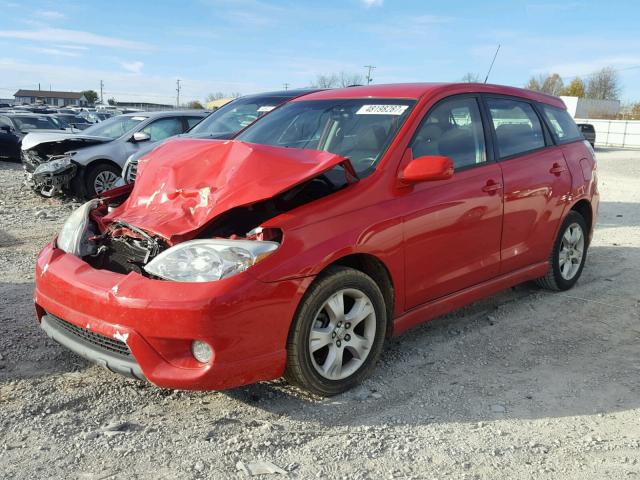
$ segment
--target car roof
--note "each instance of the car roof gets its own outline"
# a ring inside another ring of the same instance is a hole
[[[165,111],[160,111],[148,112],[144,111],[136,112],[132,112],[119,115],[119,116],[123,116],[132,117],[140,116],[152,118],[167,116],[207,116],[210,112],[202,110],[169,110]]]
[[[337,89],[324,90],[308,94],[302,99],[298,99],[293,101],[310,100],[341,99],[372,98],[385,99],[419,99],[426,96],[433,96],[443,93],[482,93],[497,94],[513,96],[544,103],[561,108],[566,108],[564,104],[560,98],[542,93],[514,87],[490,84],[466,83],[409,83],[387,84],[348,87]]]
[[[294,89],[275,91],[266,92],[254,94],[245,95],[238,98],[264,98],[275,97],[294,98],[311,93],[322,91],[322,89],[312,88],[308,88],[304,89]]]

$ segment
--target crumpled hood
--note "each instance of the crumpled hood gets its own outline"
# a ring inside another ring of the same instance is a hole
[[[61,144],[68,143],[75,146],[75,148],[87,144],[85,146],[112,141],[110,137],[105,137],[85,135],[67,132],[56,133],[50,132],[40,132],[34,131],[27,134],[22,141],[22,150],[28,150],[42,144],[49,143],[56,143]]]
[[[233,208],[256,203],[271,198],[344,162],[349,162],[346,158],[327,152],[278,147],[246,143],[238,141],[202,140],[181,138],[165,142],[140,160],[136,181],[128,199],[104,218],[106,222],[120,220],[169,240],[197,230],[221,214]]]

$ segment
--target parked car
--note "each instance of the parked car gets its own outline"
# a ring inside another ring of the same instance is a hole
[[[214,111],[205,119],[191,128],[188,132],[180,137],[218,139],[228,139],[232,137],[262,116],[288,101],[306,94],[318,91],[318,89],[298,89],[294,90],[277,91],[244,96],[230,102]],[[122,175],[125,183],[135,182],[138,160],[163,142],[149,143],[130,156],[124,166]]]
[[[92,126],[93,124],[89,122],[82,116],[73,114],[68,114],[58,113],[53,116],[59,119],[66,123],[70,127],[74,129],[80,130],[84,130]]]
[[[22,160],[25,170],[26,183],[36,192],[46,196],[65,191],[75,196],[92,198],[115,186],[120,178],[123,165],[128,157],[147,142],[156,142],[185,131],[204,117],[207,113],[194,111],[165,111],[123,115],[111,118],[88,128],[80,134],[61,133],[57,134],[33,134],[26,136],[22,142]]]
[[[297,98],[247,128],[233,140],[172,139],[140,160],[137,181],[81,206],[69,218],[56,238],[44,248],[37,258],[35,299],[37,318],[47,334],[66,347],[114,371],[147,380],[161,387],[185,389],[223,389],[282,376],[318,395],[333,395],[351,388],[372,371],[388,337],[475,300],[531,279],[552,290],[569,290],[581,275],[599,208],[594,155],[559,98],[516,88],[465,83],[380,85],[323,91]]]
[[[590,124],[582,123],[577,124],[577,125],[585,139],[591,144],[592,148],[595,148],[596,134],[594,126]]]
[[[23,138],[30,132],[37,131],[59,132],[65,128],[59,124],[55,123],[52,118],[46,115],[16,113],[0,112],[0,160],[20,161],[20,150]]]

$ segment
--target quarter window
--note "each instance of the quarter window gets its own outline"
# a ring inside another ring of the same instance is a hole
[[[549,106],[550,105],[543,105],[542,109],[545,117],[548,122],[557,141],[562,142],[567,142],[584,139],[582,134],[566,110],[561,109]]]
[[[508,157],[544,147],[545,143],[543,131],[539,118],[529,103],[507,99],[488,98],[487,101],[496,135],[498,149],[500,158]]]
[[[475,98],[457,98],[443,101],[431,110],[417,132],[411,144],[412,151],[414,158],[430,155],[436,155],[449,156],[453,161],[456,169],[486,162],[486,153],[483,128],[479,108]]]

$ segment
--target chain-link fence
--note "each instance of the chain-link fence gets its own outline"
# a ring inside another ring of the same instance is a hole
[[[585,119],[575,118],[576,123],[587,123],[593,125],[596,133],[596,146],[626,148],[640,148],[640,120],[614,120],[592,119]]]

